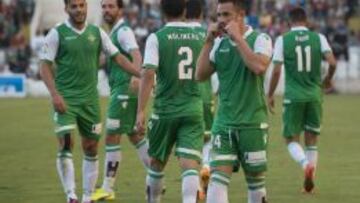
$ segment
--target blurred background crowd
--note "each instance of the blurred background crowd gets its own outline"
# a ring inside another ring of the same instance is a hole
[[[288,29],[287,18],[286,13],[293,7],[299,5],[305,7],[310,17],[311,28],[321,32],[327,36],[337,58],[345,61],[349,59],[349,47],[360,47],[360,17],[359,0],[248,0],[247,14],[248,14],[247,20],[248,24],[269,34],[275,40],[277,36],[284,32]],[[0,0],[0,74],[8,72],[15,73],[24,73],[30,78],[38,79],[38,56],[45,36],[49,29],[59,22],[63,21],[66,17],[64,10],[63,0]],[[155,31],[163,25],[163,21],[159,7],[160,0],[123,0],[126,4],[126,13],[128,21],[133,28],[142,49],[144,45],[146,38],[150,33]],[[88,0],[89,7],[88,18],[91,23],[102,24],[101,15],[100,0]],[[205,10],[204,17],[204,24],[216,18],[215,5],[217,0],[203,0]]]

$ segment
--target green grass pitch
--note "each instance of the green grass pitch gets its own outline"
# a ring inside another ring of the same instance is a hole
[[[316,195],[302,195],[301,188],[303,175],[297,164],[290,159],[281,136],[280,137],[281,127],[280,121],[281,111],[280,98],[277,99],[277,114],[270,117],[271,124],[269,150],[269,169],[267,175],[267,186],[269,201],[275,203],[356,203],[360,201],[360,159],[359,155],[360,149],[360,96],[325,96],[323,129],[319,145],[320,156],[317,176]],[[55,158],[57,150],[57,145],[53,130],[53,125],[51,120],[50,105],[48,99],[26,99],[22,100],[8,99],[0,99],[0,203],[64,203],[65,201],[61,186],[55,170]],[[123,139],[123,157],[116,186],[117,202],[132,203],[144,202],[144,191],[145,173],[133,147],[129,143],[127,139]],[[181,188],[180,171],[177,166],[176,159],[172,157],[166,169],[166,180],[167,191],[163,199],[164,203],[172,202],[174,203],[181,202]],[[233,175],[229,191],[230,202],[246,202],[246,186],[242,174],[238,173]],[[74,154],[78,195],[81,191],[81,155],[78,136]],[[100,146],[100,165],[102,170],[104,149],[102,140]],[[106,101],[102,100],[103,114],[105,111]]]

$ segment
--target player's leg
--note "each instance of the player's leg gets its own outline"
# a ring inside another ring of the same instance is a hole
[[[212,104],[210,103],[204,103],[203,105],[204,119],[204,125],[205,129],[204,134],[204,145],[202,151],[203,156],[202,163],[202,167],[200,171],[200,184],[201,190],[199,194],[199,197],[201,200],[205,198],[207,190],[209,180],[210,176],[210,158],[211,142],[210,137],[211,139],[211,129],[213,121]]]
[[[117,173],[120,166],[122,157],[121,146],[121,128],[123,120],[120,118],[127,118],[122,115],[122,110],[127,108],[127,103],[122,104],[122,103],[118,98],[118,94],[112,94],[109,103],[107,111],[106,127],[105,150],[104,170],[102,186],[93,194],[93,199],[96,200],[104,199],[105,200],[111,200],[115,199],[114,186],[116,178]]]
[[[164,169],[176,139],[175,135],[177,126],[177,119],[159,119],[158,117],[152,116],[148,123],[149,154],[150,158],[150,166],[147,173],[146,180],[146,194],[148,203],[160,203],[163,189]]]
[[[131,143],[135,146],[137,153],[145,168],[146,169],[148,168],[150,163],[150,159],[148,154],[149,144],[147,140],[144,135],[138,134],[138,133],[134,131],[134,128],[136,120],[137,106],[137,101],[139,101],[135,98],[131,98],[129,101],[128,106],[126,113],[123,114],[126,115],[126,118],[124,126],[123,133],[129,135],[129,139]]]
[[[246,180],[248,187],[248,203],[263,203],[267,202],[267,196],[265,184],[265,174],[267,167],[267,149],[268,135],[267,129],[244,129],[240,131],[238,141],[239,139],[239,155],[240,159],[245,175]]]
[[[118,134],[112,134],[107,133],[105,141],[105,152],[104,169],[103,180],[101,188],[97,189],[93,195],[92,198],[94,200],[102,200],[100,199],[109,200],[114,200],[115,198],[114,186],[115,184],[116,176],[118,173],[118,169],[119,169],[122,158],[121,147],[120,142],[121,144],[121,136]]]
[[[193,203],[197,202],[198,193],[200,188],[199,175],[198,168],[201,161],[202,157],[201,151],[203,146],[203,131],[204,133],[203,116],[188,116],[186,117],[182,117],[179,121],[180,126],[179,127],[176,136],[176,155],[179,159],[180,166],[182,170],[182,199],[183,203]]]
[[[75,119],[74,110],[69,104],[67,107],[67,112],[63,114],[54,113],[54,119],[56,127],[55,132],[58,137],[59,146],[59,150],[56,162],[57,171],[59,176],[65,193],[67,197],[67,202],[76,202],[77,198],[75,191],[75,178],[74,165],[72,157],[72,154],[74,142],[73,135],[73,131],[76,127],[76,123]]]
[[[212,108],[212,104],[211,103],[207,104],[204,103],[203,107],[204,123],[204,144],[202,153],[203,155],[203,161],[202,159],[203,165],[204,167],[209,168],[210,157],[211,141],[210,142],[211,134],[211,129],[213,121],[213,114],[211,108]]]
[[[228,197],[228,185],[229,185],[232,172],[234,166],[237,162],[238,158],[236,149],[237,145],[234,135],[234,132],[227,129],[216,128],[212,133],[212,147],[211,152],[212,156],[210,161],[211,171],[210,181],[209,183],[207,195],[207,203],[225,203],[229,202]]]
[[[312,193],[315,186],[314,182],[316,168],[317,166],[318,154],[317,143],[318,135],[320,134],[320,130],[322,114],[322,107],[320,102],[308,102],[306,108],[305,131],[305,145],[306,149],[305,153],[308,161],[309,162],[308,166],[305,171],[304,191]]]
[[[300,164],[303,169],[305,169],[308,163],[308,161],[305,155],[305,152],[303,148],[300,143],[300,137],[299,137],[303,130],[304,123],[305,111],[306,103],[297,102],[297,103],[284,104],[283,121],[283,135],[285,139],[287,146],[288,151],[290,155],[296,162]]]
[[[98,148],[98,141],[100,137],[101,132],[101,128],[100,107],[98,103],[95,103],[91,105],[83,105],[80,112],[78,114],[77,121],[80,133],[82,137],[82,146],[84,154],[82,170],[83,180],[83,190],[82,203],[92,203],[92,195],[95,190],[95,188],[98,176]]]

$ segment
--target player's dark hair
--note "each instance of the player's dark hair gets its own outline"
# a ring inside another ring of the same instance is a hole
[[[120,9],[124,8],[124,5],[123,0],[117,0],[117,4],[118,8],[122,8]]]
[[[70,2],[72,0],[64,0],[65,5],[67,6]]]
[[[202,4],[201,0],[187,0],[186,5],[186,19],[199,19],[201,17],[202,11]]]
[[[292,9],[289,13],[289,17],[291,22],[306,22],[307,20],[307,18],[306,13],[304,9],[300,7],[296,7]]]
[[[232,3],[236,8],[241,10],[245,10],[247,9],[247,5],[245,0],[218,0],[218,4],[228,3]]]
[[[186,4],[185,0],[161,0],[161,9],[163,13],[164,13],[166,17],[177,18],[182,16],[185,10]]]

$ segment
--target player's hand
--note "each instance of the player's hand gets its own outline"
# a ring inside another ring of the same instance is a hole
[[[268,107],[271,114],[275,114],[274,108],[275,110],[275,104],[274,97],[272,96],[268,96],[267,99]]]
[[[144,112],[140,111],[137,113],[136,126],[136,130],[138,134],[143,135],[145,134],[145,116]]]
[[[61,114],[66,112],[66,106],[65,102],[63,98],[60,94],[56,94],[52,96],[52,101],[55,111]]]
[[[240,28],[242,28],[240,24],[236,21],[232,21],[228,23],[225,28],[226,32],[232,40],[236,42],[237,41],[241,40],[243,36],[244,31]]]
[[[328,93],[332,91],[333,89],[333,85],[331,80],[327,77],[326,77],[323,82],[323,88],[325,93]]]
[[[219,28],[218,23],[210,23],[208,27],[208,31],[206,39],[207,42],[211,42],[212,43],[215,39],[215,38],[219,36]]]
[[[139,90],[139,80],[140,82],[139,78],[133,77],[131,77],[130,86],[130,88],[129,86],[131,92],[137,94]]]

